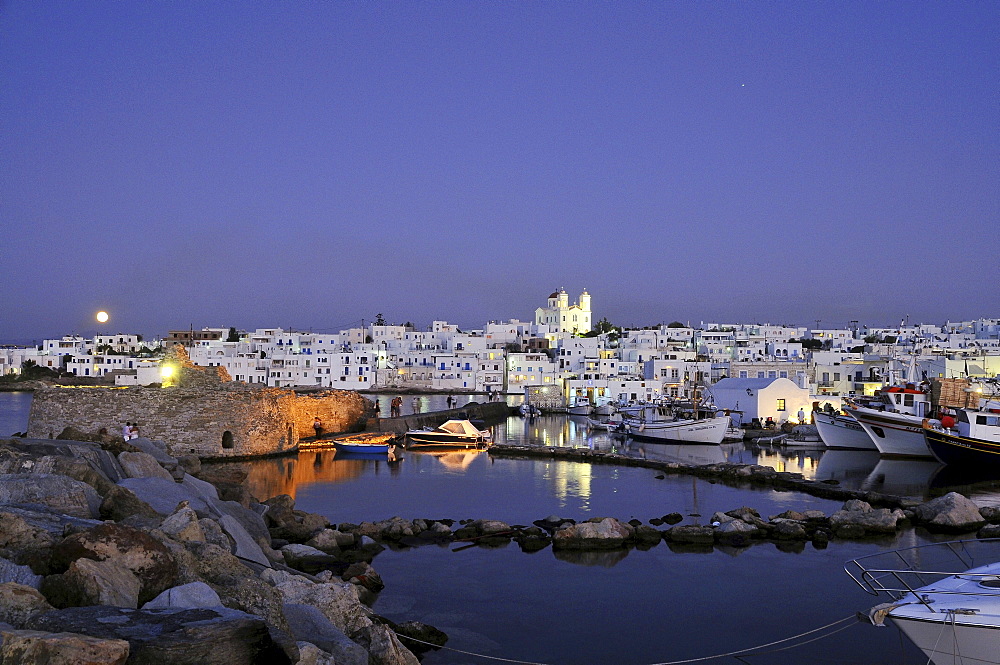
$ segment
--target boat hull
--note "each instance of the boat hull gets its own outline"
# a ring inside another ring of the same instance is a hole
[[[859,422],[849,416],[838,416],[817,411],[813,413],[814,422],[819,432],[820,438],[827,447],[866,450],[878,450],[875,444]]]
[[[721,444],[725,436],[730,422],[729,416],[695,420],[683,420],[671,422],[660,422],[636,424],[630,424],[629,433],[633,438],[652,442],[661,441]]]
[[[407,448],[420,448],[424,447],[445,448],[471,448],[482,447],[488,445],[489,441],[478,437],[467,437],[443,434],[437,432],[429,431],[425,433],[407,433]]]
[[[937,665],[997,665],[1000,661],[1000,654],[997,647],[1000,642],[1000,626],[962,623],[960,615],[954,623],[949,619],[942,618],[935,620],[912,618],[890,614],[890,618],[911,641],[932,661]]]
[[[389,450],[390,444],[375,444],[353,443],[335,443],[337,450],[351,453],[362,454],[387,454]]]
[[[932,457],[923,436],[922,417],[864,408],[855,408],[845,410],[858,421],[882,455],[910,457]]]
[[[1000,443],[975,438],[963,437],[957,434],[928,429],[923,432],[927,447],[937,460],[945,464],[973,468],[984,466],[1000,469]]]

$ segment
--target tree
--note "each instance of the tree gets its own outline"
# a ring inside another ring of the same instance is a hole
[[[677,321],[673,321],[667,325],[667,328],[686,328],[687,326],[681,322]]]
[[[39,366],[34,360],[27,360],[22,364],[21,373],[23,378],[32,380],[36,379],[57,378],[59,373],[47,367]]]
[[[376,317],[373,325],[378,326],[383,326],[387,325],[386,321],[384,318],[382,313],[377,313]]]
[[[235,327],[230,327],[226,341],[227,342],[239,342],[240,336],[238,332]]]

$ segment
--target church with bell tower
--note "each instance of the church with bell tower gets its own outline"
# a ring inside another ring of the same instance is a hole
[[[547,325],[552,332],[564,332],[581,334],[588,332],[592,329],[591,296],[586,290],[582,292],[577,303],[570,305],[568,295],[564,287],[548,296],[547,307],[536,308],[535,317],[535,324],[542,325]]]

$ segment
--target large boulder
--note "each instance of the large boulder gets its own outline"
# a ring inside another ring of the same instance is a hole
[[[164,544],[144,532],[122,525],[111,523],[103,523],[86,531],[70,535],[54,546],[52,552],[53,565],[57,571],[61,568],[66,569],[75,560],[85,558],[101,561],[110,559],[130,570],[141,581],[140,604],[147,602],[167,588],[175,585],[178,572],[176,562]]]
[[[368,650],[371,665],[419,665],[419,661],[414,654],[405,647],[390,628],[380,623],[374,623],[362,629],[355,635],[354,639]]]
[[[132,478],[145,478],[156,477],[168,480],[173,481],[173,477],[153,456],[143,452],[121,452],[118,456],[118,460],[126,476]]]
[[[173,665],[289,665],[293,662],[286,651],[272,638],[264,619],[224,607],[188,609],[135,610],[102,606],[93,606],[52,611],[32,618],[26,623],[29,629],[45,631],[62,630],[105,639],[127,639],[130,651],[130,663],[169,663]]]
[[[234,544],[234,552],[236,556],[269,568],[272,565],[258,542],[254,540],[242,525],[242,523],[227,513],[221,517],[218,522],[223,531],[231,538]]]
[[[34,574],[29,566],[17,564],[0,557],[0,583],[14,582],[35,588],[39,588],[41,582],[42,576]]]
[[[896,532],[900,523],[906,519],[905,514],[900,509],[892,510],[884,508],[876,509],[866,502],[859,500],[853,499],[846,502],[841,510],[835,512],[829,519],[830,528],[834,535],[843,538],[858,538],[881,534],[891,534]]]
[[[978,506],[966,497],[956,492],[950,492],[945,495],[919,505],[913,509],[916,519],[924,525],[928,530],[957,533],[977,530],[986,524]]]
[[[664,534],[665,539],[671,542],[681,544],[713,544],[715,539],[714,529],[708,526],[692,525],[679,525],[666,530]]]
[[[67,475],[66,470],[72,468],[74,462],[81,462],[99,474],[103,479],[97,482],[116,482],[123,477],[122,470],[115,457],[97,443],[88,443],[77,441],[64,441],[45,439],[10,439],[0,441],[0,473],[55,473]]]
[[[634,529],[629,524],[624,524],[613,518],[602,518],[576,524],[557,531],[552,535],[552,549],[612,549],[621,547],[632,537]]]
[[[195,511],[188,506],[187,502],[182,502],[174,513],[165,518],[160,525],[160,530],[175,540],[182,542],[192,541],[205,542],[206,538],[200,521]]]
[[[7,623],[17,627],[23,627],[27,620],[33,616],[54,609],[40,592],[32,587],[20,584],[8,582],[0,585],[0,623]]]
[[[290,580],[277,586],[286,603],[310,604],[317,608],[340,630],[352,638],[358,631],[372,624],[370,612],[360,601],[358,589],[355,585],[341,582],[313,583],[303,580]]]
[[[341,630],[334,625],[319,609],[311,605],[295,603],[285,603],[283,609],[295,639],[313,644],[324,652],[333,655],[336,665],[368,665],[368,654],[364,647],[353,641]]]
[[[203,517],[212,516],[215,512],[210,508],[206,499],[201,495],[182,483],[177,483],[169,478],[127,478],[117,483],[132,492],[137,497],[148,505],[160,515],[165,516],[171,514],[181,502],[188,501],[191,508]]]
[[[57,512],[74,517],[87,518],[99,518],[100,512],[101,498],[93,487],[85,483],[62,475],[46,474],[0,474],[0,505],[40,505]]]
[[[43,582],[41,590],[52,605],[58,608],[94,605],[106,605],[118,607],[137,608],[141,585],[140,580],[131,570],[113,560],[97,561],[85,558],[79,558],[71,563],[66,573],[47,576]]]
[[[218,594],[207,584],[203,582],[193,582],[168,589],[141,607],[145,610],[167,608],[196,608],[221,606],[222,602]]]
[[[124,665],[130,653],[129,643],[121,639],[103,639],[77,633],[22,630],[3,631],[0,649],[0,663],[16,663],[24,665]]]
[[[761,531],[757,526],[748,523],[738,518],[730,518],[723,522],[718,522],[719,526],[715,530],[714,537],[718,542],[734,546],[744,546],[750,544],[753,539],[760,536]]]
[[[283,612],[284,596],[273,586],[256,577],[249,576],[230,579],[225,584],[213,583],[213,589],[218,593],[223,605],[261,617],[270,625],[287,634],[291,635],[291,630]]]
[[[0,553],[9,553],[32,549],[46,549],[52,546],[55,539],[49,530],[40,526],[32,525],[19,514],[9,511],[0,511]]]
[[[154,518],[160,516],[150,505],[140,499],[130,490],[120,485],[113,485],[103,496],[103,500],[99,509],[101,518],[119,522],[135,515],[147,518]]]

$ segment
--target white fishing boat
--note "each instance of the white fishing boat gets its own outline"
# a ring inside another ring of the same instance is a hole
[[[723,440],[730,425],[730,417],[725,415],[706,418],[697,418],[676,416],[672,419],[662,419],[646,420],[634,418],[624,418],[623,427],[633,438],[649,441],[666,441],[700,443],[720,444]]]
[[[607,397],[598,397],[595,401],[593,412],[595,415],[604,416],[609,416],[615,413],[615,407],[612,399]]]
[[[873,624],[882,626],[885,619],[892,621],[935,665],[1000,665],[1000,538],[979,540],[937,543],[875,554],[850,561],[844,567],[854,581],[870,594],[888,596],[888,601],[870,609],[868,615]]]
[[[593,409],[593,406],[588,398],[584,396],[573,396],[570,401],[567,411],[568,415],[589,415]]]
[[[942,416],[939,427],[932,428],[928,425],[924,432],[926,442],[930,451],[936,459],[945,464],[954,465],[964,468],[1000,468],[1000,415],[997,410],[983,411],[968,409],[958,409],[951,421],[947,421],[948,416]]]
[[[428,428],[406,431],[407,448],[446,447],[473,448],[492,444],[492,434],[487,430],[479,430],[468,420],[452,419],[435,428]]]
[[[844,408],[846,412],[855,418],[869,436],[882,455],[917,457],[932,457],[924,438],[922,421],[930,416],[932,409],[929,394],[919,389],[893,387],[879,392],[878,408],[857,406]]]
[[[820,436],[825,445],[830,448],[839,448],[869,450],[877,450],[875,443],[857,420],[852,416],[846,414],[828,413],[820,411],[814,411],[812,415]]]

